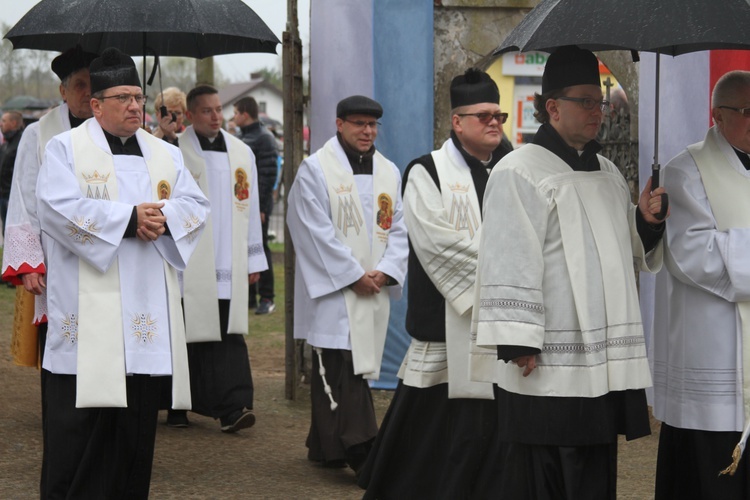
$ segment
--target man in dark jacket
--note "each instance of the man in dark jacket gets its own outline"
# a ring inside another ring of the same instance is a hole
[[[260,294],[260,300],[257,304],[256,314],[269,314],[275,310],[274,299],[274,279],[271,254],[268,244],[268,232],[269,220],[273,206],[272,192],[277,176],[277,165],[278,155],[276,141],[273,135],[258,119],[258,105],[253,97],[244,97],[235,103],[233,120],[241,131],[240,139],[250,147],[255,156],[258,174],[258,182],[262,228],[263,246],[268,263],[268,270],[261,273],[256,292],[256,285],[250,285],[250,297],[249,301],[251,308],[256,302],[256,296]]]
[[[15,161],[19,142],[21,138],[24,125],[23,118],[20,112],[16,111],[9,111],[2,114],[0,122],[0,131],[2,131],[4,141],[0,149],[0,216],[2,219],[4,229],[6,219]]]

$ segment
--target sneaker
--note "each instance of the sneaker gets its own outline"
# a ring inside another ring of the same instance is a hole
[[[252,410],[242,409],[244,410],[239,410],[231,414],[227,417],[220,417],[221,431],[227,433],[234,433],[242,429],[252,427],[255,423],[255,416]]]
[[[189,426],[189,422],[186,410],[168,410],[167,416],[167,420],[166,425],[173,428],[185,428]]]
[[[261,299],[261,300],[255,313],[257,315],[270,314],[275,310],[275,306],[274,302],[270,299],[265,299]]]

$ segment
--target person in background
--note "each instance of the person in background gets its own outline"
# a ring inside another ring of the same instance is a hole
[[[7,214],[10,195],[16,158],[19,145],[24,129],[24,123],[22,114],[17,111],[5,111],[0,118],[0,131],[2,134],[4,142],[0,147],[0,218],[3,224],[4,229],[7,225]]]
[[[178,134],[183,133],[185,128],[183,123],[187,107],[186,102],[186,94],[176,87],[170,87],[156,95],[154,106],[155,115],[158,121],[158,125],[153,132],[154,136],[162,139],[176,146],[179,146]]]

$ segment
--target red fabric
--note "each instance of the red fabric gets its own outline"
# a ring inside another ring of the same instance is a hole
[[[750,70],[750,51],[744,50],[713,50],[710,54],[710,71],[708,117],[709,123],[709,127],[712,126],[710,110],[711,106],[710,99],[710,94],[719,78],[724,74],[732,70]]]
[[[44,264],[40,264],[38,267],[34,268],[27,264],[22,264],[18,270],[13,269],[12,267],[8,267],[2,276],[2,280],[17,285],[23,285],[21,275],[31,273],[46,274],[46,268]]]

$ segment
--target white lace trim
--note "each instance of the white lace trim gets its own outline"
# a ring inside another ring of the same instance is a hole
[[[10,268],[17,270],[24,264],[36,269],[44,263],[44,257],[39,235],[33,231],[32,226],[27,223],[21,225],[9,226],[5,232],[5,241],[3,251],[3,275]]]

